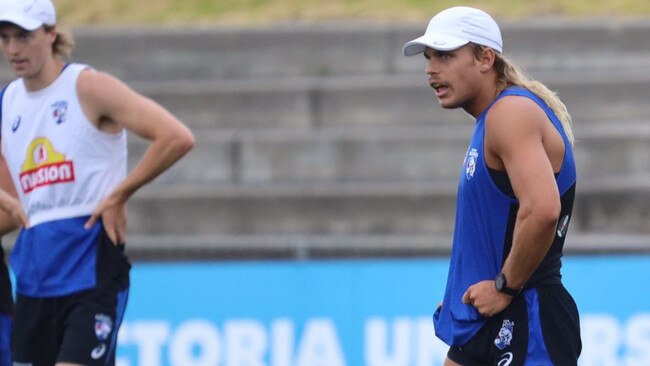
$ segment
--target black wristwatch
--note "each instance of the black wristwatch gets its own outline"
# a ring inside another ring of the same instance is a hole
[[[507,281],[506,277],[504,273],[501,272],[496,276],[495,281],[495,287],[497,291],[501,292],[514,297],[518,295],[521,291],[521,289],[515,289],[507,287]]]

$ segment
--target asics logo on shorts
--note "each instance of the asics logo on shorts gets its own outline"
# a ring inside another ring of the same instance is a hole
[[[501,359],[498,361],[497,366],[509,366],[512,362],[514,357],[512,352],[508,352],[504,354],[503,354]]]
[[[91,351],[91,357],[96,360],[97,359],[101,358],[105,353],[107,349],[106,344],[102,343],[100,345],[95,348]]]

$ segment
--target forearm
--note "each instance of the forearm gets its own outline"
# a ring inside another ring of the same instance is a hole
[[[118,199],[126,202],[136,191],[168,169],[191,149],[192,144],[187,142],[187,139],[178,139],[169,140],[153,140],[143,155],[140,160],[127,176],[115,189],[112,194],[116,195]]]
[[[4,211],[0,212],[0,237],[5,235],[13,231],[14,230],[18,227],[11,217],[11,216],[6,213]]]
[[[503,266],[502,271],[506,276],[509,288],[519,288],[523,287],[532,275],[548,252],[554,238],[557,221],[548,218],[544,219],[536,216],[532,213],[523,213],[517,217],[511,250]]]
[[[19,227],[18,223],[17,223],[15,218],[12,216],[12,212],[17,212],[21,210],[20,205],[16,198],[11,195],[2,189],[0,189],[0,236],[4,235],[14,230]]]

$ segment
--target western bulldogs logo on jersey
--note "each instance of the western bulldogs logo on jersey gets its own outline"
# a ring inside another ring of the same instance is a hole
[[[95,317],[95,333],[99,341],[103,341],[107,339],[110,334],[112,330],[112,320],[110,316],[103,314],[96,314]]]
[[[52,115],[57,125],[58,124],[62,124],[66,119],[67,114],[68,102],[66,101],[57,101],[51,105],[52,109]]]
[[[509,346],[513,338],[514,322],[509,320],[505,319],[499,332],[494,342],[495,346],[499,349],[502,350],[508,346]]]
[[[464,165],[465,169],[465,173],[467,180],[469,180],[473,178],[476,168],[476,166],[478,158],[478,154],[477,149],[473,148],[471,148],[468,152],[465,161]]]

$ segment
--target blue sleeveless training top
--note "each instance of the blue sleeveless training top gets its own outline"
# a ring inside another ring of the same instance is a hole
[[[572,147],[557,116],[541,99],[531,92],[523,88],[513,87],[502,91],[488,108],[478,117],[461,172],[457,198],[457,209],[450,265],[443,305],[434,315],[434,323],[436,335],[450,346],[461,346],[471,339],[486,321],[473,306],[462,303],[462,296],[470,286],[481,281],[494,279],[500,271],[511,246],[513,230],[518,208],[518,201],[513,195],[503,191],[491,175],[484,158],[485,119],[489,110],[498,99],[511,95],[527,97],[537,103],[545,112],[562,137],[565,145],[565,153],[561,170],[555,177],[561,198],[562,208],[555,239],[546,257],[526,285],[525,288],[536,286],[543,283],[561,283],[560,269],[563,244],[572,209],[576,177],[576,173]]]

